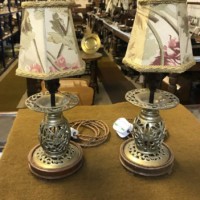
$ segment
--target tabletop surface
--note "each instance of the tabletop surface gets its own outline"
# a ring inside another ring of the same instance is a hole
[[[102,53],[96,52],[92,54],[88,54],[82,51],[81,52],[81,56],[83,60],[88,61],[96,60],[102,57],[103,56]]]
[[[124,140],[119,137],[112,128],[113,122],[121,116],[131,120],[140,113],[140,109],[127,102],[117,103],[118,104],[108,105],[78,106],[63,113],[70,123],[71,122],[84,119],[103,120],[108,126],[110,130],[110,137],[106,142],[96,147],[87,148],[83,148],[84,163],[81,169],[73,175],[60,180],[46,180],[38,178],[31,174],[28,167],[27,156],[29,152],[38,142],[38,131],[40,122],[43,118],[43,114],[26,109],[19,110],[9,135],[7,143],[0,161],[0,200],[31,200],[35,199],[44,200],[104,200],[124,199],[137,200],[157,199],[172,200],[199,200],[200,182],[200,172],[199,168],[200,162],[200,152],[199,148],[200,140],[200,123],[184,106],[180,105],[172,109],[159,111],[161,116],[165,122],[169,135],[165,142],[170,148],[174,154],[175,160],[172,174],[159,177],[145,177],[133,174],[125,170],[122,166],[119,160],[119,154],[120,146]]]

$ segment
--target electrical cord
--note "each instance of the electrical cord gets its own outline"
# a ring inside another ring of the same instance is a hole
[[[109,130],[108,125],[104,122],[100,120],[78,120],[80,121],[75,121],[70,123],[70,126],[78,131],[78,134],[75,136],[78,138],[73,140],[78,143],[79,143],[80,146],[85,147],[92,147],[97,146],[101,144],[106,141],[109,135]],[[87,132],[86,130],[87,128]]]

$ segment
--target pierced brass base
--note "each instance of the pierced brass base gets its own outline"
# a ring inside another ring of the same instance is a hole
[[[167,145],[163,143],[159,151],[155,153],[146,153],[141,151],[137,149],[134,139],[131,138],[122,143],[121,147],[120,148],[120,161],[123,166],[129,171],[134,173],[137,174],[145,176],[158,176],[171,173],[174,161],[174,157],[171,151]]]
[[[29,167],[32,173],[37,176],[41,178],[50,179],[58,179],[66,177],[74,173],[79,170],[82,165],[83,161],[83,155],[82,150],[80,146],[73,142],[70,142],[69,147],[66,153],[63,155],[59,157],[58,156],[54,158],[51,157],[46,154],[40,145],[35,146],[30,152],[28,156]]]

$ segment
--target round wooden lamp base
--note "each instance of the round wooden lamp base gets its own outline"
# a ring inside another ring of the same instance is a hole
[[[53,158],[47,155],[44,151],[40,145],[35,146],[30,152],[28,156],[28,162],[30,170],[33,174],[41,178],[48,179],[58,179],[66,177],[74,173],[79,170],[83,163],[83,155],[82,150],[80,146],[73,142],[70,142],[68,151],[63,155],[62,156]]]
[[[161,146],[160,150],[154,154],[152,153],[140,152],[142,151],[138,150],[133,139],[129,139],[122,143],[122,144],[120,148],[120,161],[123,166],[129,171],[133,173],[145,176],[158,176],[171,173],[174,161],[174,157],[171,151],[167,145],[163,143]]]

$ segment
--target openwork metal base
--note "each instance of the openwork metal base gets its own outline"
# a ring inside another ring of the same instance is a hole
[[[79,170],[79,169],[82,165],[83,161],[83,155],[82,150],[80,146],[72,142],[70,142],[69,147],[65,154],[53,158],[49,156],[44,152],[43,148],[39,145],[35,146],[30,152],[28,156],[28,159],[29,167],[32,173],[37,176],[41,178],[50,179],[57,179],[66,177],[74,173]]]
[[[71,133],[69,124],[67,120],[63,115],[63,111],[72,108],[78,104],[78,97],[69,93],[65,94],[57,93],[55,95],[55,106],[51,106],[51,97],[48,93],[44,94],[43,93],[39,93],[30,97],[26,100],[26,104],[28,108],[35,111],[44,113],[44,118],[40,124],[39,133],[39,140],[40,144],[32,149],[28,157],[29,167],[32,173],[39,177],[49,179],[56,179],[65,177],[74,173],[82,166],[83,157],[82,150],[80,146],[74,143],[70,142]]]
[[[136,174],[147,176],[158,176],[166,174],[170,174],[172,171],[173,164],[174,160],[174,157],[171,151],[167,145],[163,143],[158,151],[154,153],[149,153],[138,150],[135,143],[134,139],[130,138],[132,139],[127,140],[123,143],[122,144],[120,148],[120,161],[121,163],[127,170]]]
[[[126,96],[126,100],[135,105],[141,107],[141,111],[138,116],[136,116],[133,122],[133,128],[132,132],[133,138],[126,141],[121,145],[120,152],[120,160],[123,166],[130,171],[134,173],[146,176],[158,176],[171,173],[174,159],[174,157],[171,151],[167,145],[163,143],[165,137],[167,132],[164,121],[162,119],[159,114],[159,110],[163,109],[167,109],[175,107],[179,102],[178,98],[172,94],[168,92],[160,90],[156,90],[154,96],[154,102],[149,104],[149,100],[150,92],[148,88],[144,88],[142,89],[138,89],[127,92]]]

